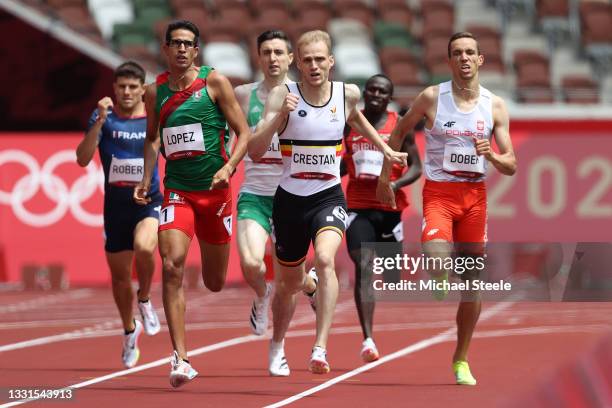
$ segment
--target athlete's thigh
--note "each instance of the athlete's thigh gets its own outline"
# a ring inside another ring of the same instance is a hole
[[[462,217],[459,218],[455,224],[454,241],[461,243],[479,243],[486,242],[487,238],[487,191],[483,184],[477,184],[465,192],[466,200],[466,208]]]
[[[130,280],[131,276],[133,256],[133,251],[129,250],[123,250],[116,252],[106,252],[106,258],[111,274],[114,279],[125,280]]]
[[[118,202],[115,203],[106,201],[104,211],[104,223],[105,251],[111,253],[116,253],[122,251],[133,251],[133,235],[136,215],[131,206]]]
[[[478,256],[483,254],[485,250],[485,244],[487,240],[486,234],[487,232],[487,216],[486,205],[482,206],[472,207],[465,217],[456,223],[454,236],[455,246],[458,253],[464,256]]]
[[[237,242],[241,259],[249,258],[259,260],[264,260],[265,252],[268,235],[267,231],[256,221],[252,219],[237,219]]]
[[[333,263],[336,254],[342,241],[342,235],[339,235],[336,231],[329,229],[321,231],[315,238],[314,241],[315,259],[315,263],[321,260]]]
[[[176,230],[181,231],[190,239],[194,236],[194,209],[191,195],[194,193],[183,191],[170,189],[166,189],[164,193],[164,198],[161,207],[159,218],[160,244],[161,246],[161,232],[171,230]]]
[[[426,242],[434,240],[440,240],[452,242],[453,238],[453,224],[456,211],[456,205],[449,198],[432,195],[426,195],[424,189],[423,202],[423,216],[422,225],[421,242]]]
[[[158,236],[158,246],[160,255],[164,264],[164,269],[171,267],[180,269],[184,266],[191,241],[191,239],[184,231],[177,229],[168,229],[159,231]]]
[[[199,240],[202,268],[202,274],[205,281],[210,280],[225,282],[229,260],[230,248],[230,244],[229,242],[221,244],[212,244],[200,239]]]
[[[397,211],[375,211],[373,214],[372,221],[375,228],[376,229],[377,241],[382,242],[387,242],[391,243],[396,242],[402,242],[404,238],[403,233],[403,223],[401,217],[401,212]]]
[[[272,214],[274,229],[276,255],[279,263],[284,266],[289,267],[294,267],[300,265],[305,259],[310,243],[311,238],[308,223],[307,215],[303,209],[303,203],[307,198],[300,197],[298,198],[280,189],[276,193],[274,200],[273,214]]]
[[[315,251],[316,262],[333,263],[336,254],[343,237],[348,219],[343,196],[339,196],[337,200],[330,198],[325,204],[317,206],[310,212],[309,223],[311,227],[312,240]]]
[[[195,229],[198,239],[207,243],[217,245],[229,243],[231,239],[232,231],[232,208],[231,189],[222,189],[206,191],[198,191],[194,204],[194,211],[196,215],[195,225]]]
[[[376,229],[367,215],[367,210],[348,210],[348,227],[346,231],[346,238],[347,248],[352,259],[355,263],[361,254],[362,243],[371,243],[376,242]]]
[[[325,231],[332,231],[339,235],[341,239],[345,232],[348,219],[348,215],[346,211],[346,206],[343,200],[343,197],[339,197],[338,200],[330,200],[325,204],[314,206],[307,214],[307,218],[313,243],[314,243],[318,235]]]
[[[272,233],[272,220],[273,196],[261,196],[249,193],[240,193],[237,206],[237,214],[236,218],[238,222],[242,220],[253,220],[258,224],[266,231],[268,235]]]
[[[146,217],[139,221],[136,225],[134,232],[134,248],[138,249],[153,250],[157,246],[158,238],[158,233],[159,223],[158,218],[150,217]]]

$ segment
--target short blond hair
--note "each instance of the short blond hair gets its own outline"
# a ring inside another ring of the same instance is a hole
[[[327,46],[329,54],[331,55],[332,51],[331,39],[328,33],[324,31],[320,30],[312,30],[314,31],[309,31],[302,34],[299,38],[297,42],[297,50],[299,55],[300,48],[305,45],[321,41]]]

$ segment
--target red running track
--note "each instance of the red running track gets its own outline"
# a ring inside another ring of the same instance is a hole
[[[611,329],[612,303],[517,303],[505,302],[485,304],[470,355],[472,371],[480,383],[475,387],[456,386],[449,366],[454,346],[454,316],[456,305],[452,303],[379,302],[376,309],[375,339],[383,357],[379,362],[364,367],[359,357],[361,335],[351,291],[341,292],[328,351],[332,372],[327,375],[313,375],[307,371],[307,363],[314,338],[314,315],[303,298],[300,302],[285,346],[292,373],[289,378],[270,378],[267,371],[267,337],[251,336],[247,323],[252,293],[245,288],[229,288],[218,294],[201,291],[187,292],[187,347],[195,353],[190,360],[201,375],[179,390],[171,389],[168,382],[170,343],[166,325],[155,337],[141,336],[141,359],[134,369],[124,371],[121,362],[121,331],[109,289],[75,289],[60,293],[3,292],[0,298],[0,404],[10,403],[6,389],[33,388],[60,388],[80,384],[73,402],[51,402],[52,407],[180,407],[252,407],[289,405],[303,407],[370,407],[391,406],[442,407],[511,406],[512,401],[531,393],[562,369],[590,351]],[[24,406],[49,406],[50,401],[35,401]],[[154,305],[161,307],[160,293],[155,291],[153,297]]]

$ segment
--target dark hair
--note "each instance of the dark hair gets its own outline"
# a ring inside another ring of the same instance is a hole
[[[259,35],[257,38],[257,51],[259,55],[261,45],[263,42],[271,40],[276,39],[284,40],[287,46],[288,52],[291,53],[292,49],[291,43],[287,35],[284,31],[280,30],[267,30]]]
[[[193,23],[189,21],[185,20],[178,20],[174,21],[167,26],[165,37],[165,40],[168,45],[171,39],[171,33],[176,30],[180,29],[184,29],[190,31],[194,34],[194,40],[196,45],[198,44],[199,34],[199,30],[197,26]]]
[[[140,80],[141,83],[144,84],[146,75],[145,70],[137,63],[132,61],[128,61],[121,64],[115,69],[114,74],[114,82],[120,77],[133,78]]]
[[[462,38],[468,38],[473,39],[476,43],[476,49],[479,56],[480,54],[479,46],[477,38],[472,34],[473,33],[468,32],[457,32],[450,37],[448,44],[448,58],[452,57],[451,56],[451,43],[456,40]]]
[[[392,97],[393,93],[394,87],[393,83],[389,77],[383,74],[379,73],[372,76],[367,80],[364,86],[364,90],[365,90],[370,82],[378,78],[386,80],[389,83],[390,87],[390,94]]]

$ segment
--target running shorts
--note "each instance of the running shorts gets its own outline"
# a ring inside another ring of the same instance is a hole
[[[487,239],[487,203],[486,188],[484,182],[440,182],[427,180],[423,189],[423,220],[421,242],[427,242],[437,238],[445,241],[459,243],[485,243]]]
[[[272,212],[274,197],[272,196],[264,196],[244,192],[239,195],[237,206],[237,220],[249,219],[253,220],[263,227],[269,235],[272,233]]]
[[[152,201],[146,205],[140,205],[131,200],[127,202],[123,200],[119,201],[105,200],[104,207],[104,222],[105,252],[114,253],[127,250],[133,250],[134,234],[134,230],[139,222],[148,217],[152,217],[158,220],[162,199],[161,194],[152,197]]]
[[[276,252],[279,263],[286,266],[297,266],[304,262],[310,243],[314,243],[316,236],[323,231],[332,230],[343,236],[347,223],[346,203],[340,183],[332,187],[309,196],[301,196],[292,194],[279,187],[274,197],[273,216],[273,222]]]
[[[224,244],[230,242],[232,231],[232,201],[230,188],[222,189],[194,191],[185,191],[174,189],[165,189],[164,198],[160,215],[160,222],[159,231],[174,229],[182,230],[189,238],[193,238],[194,232],[198,238],[209,244]]]

